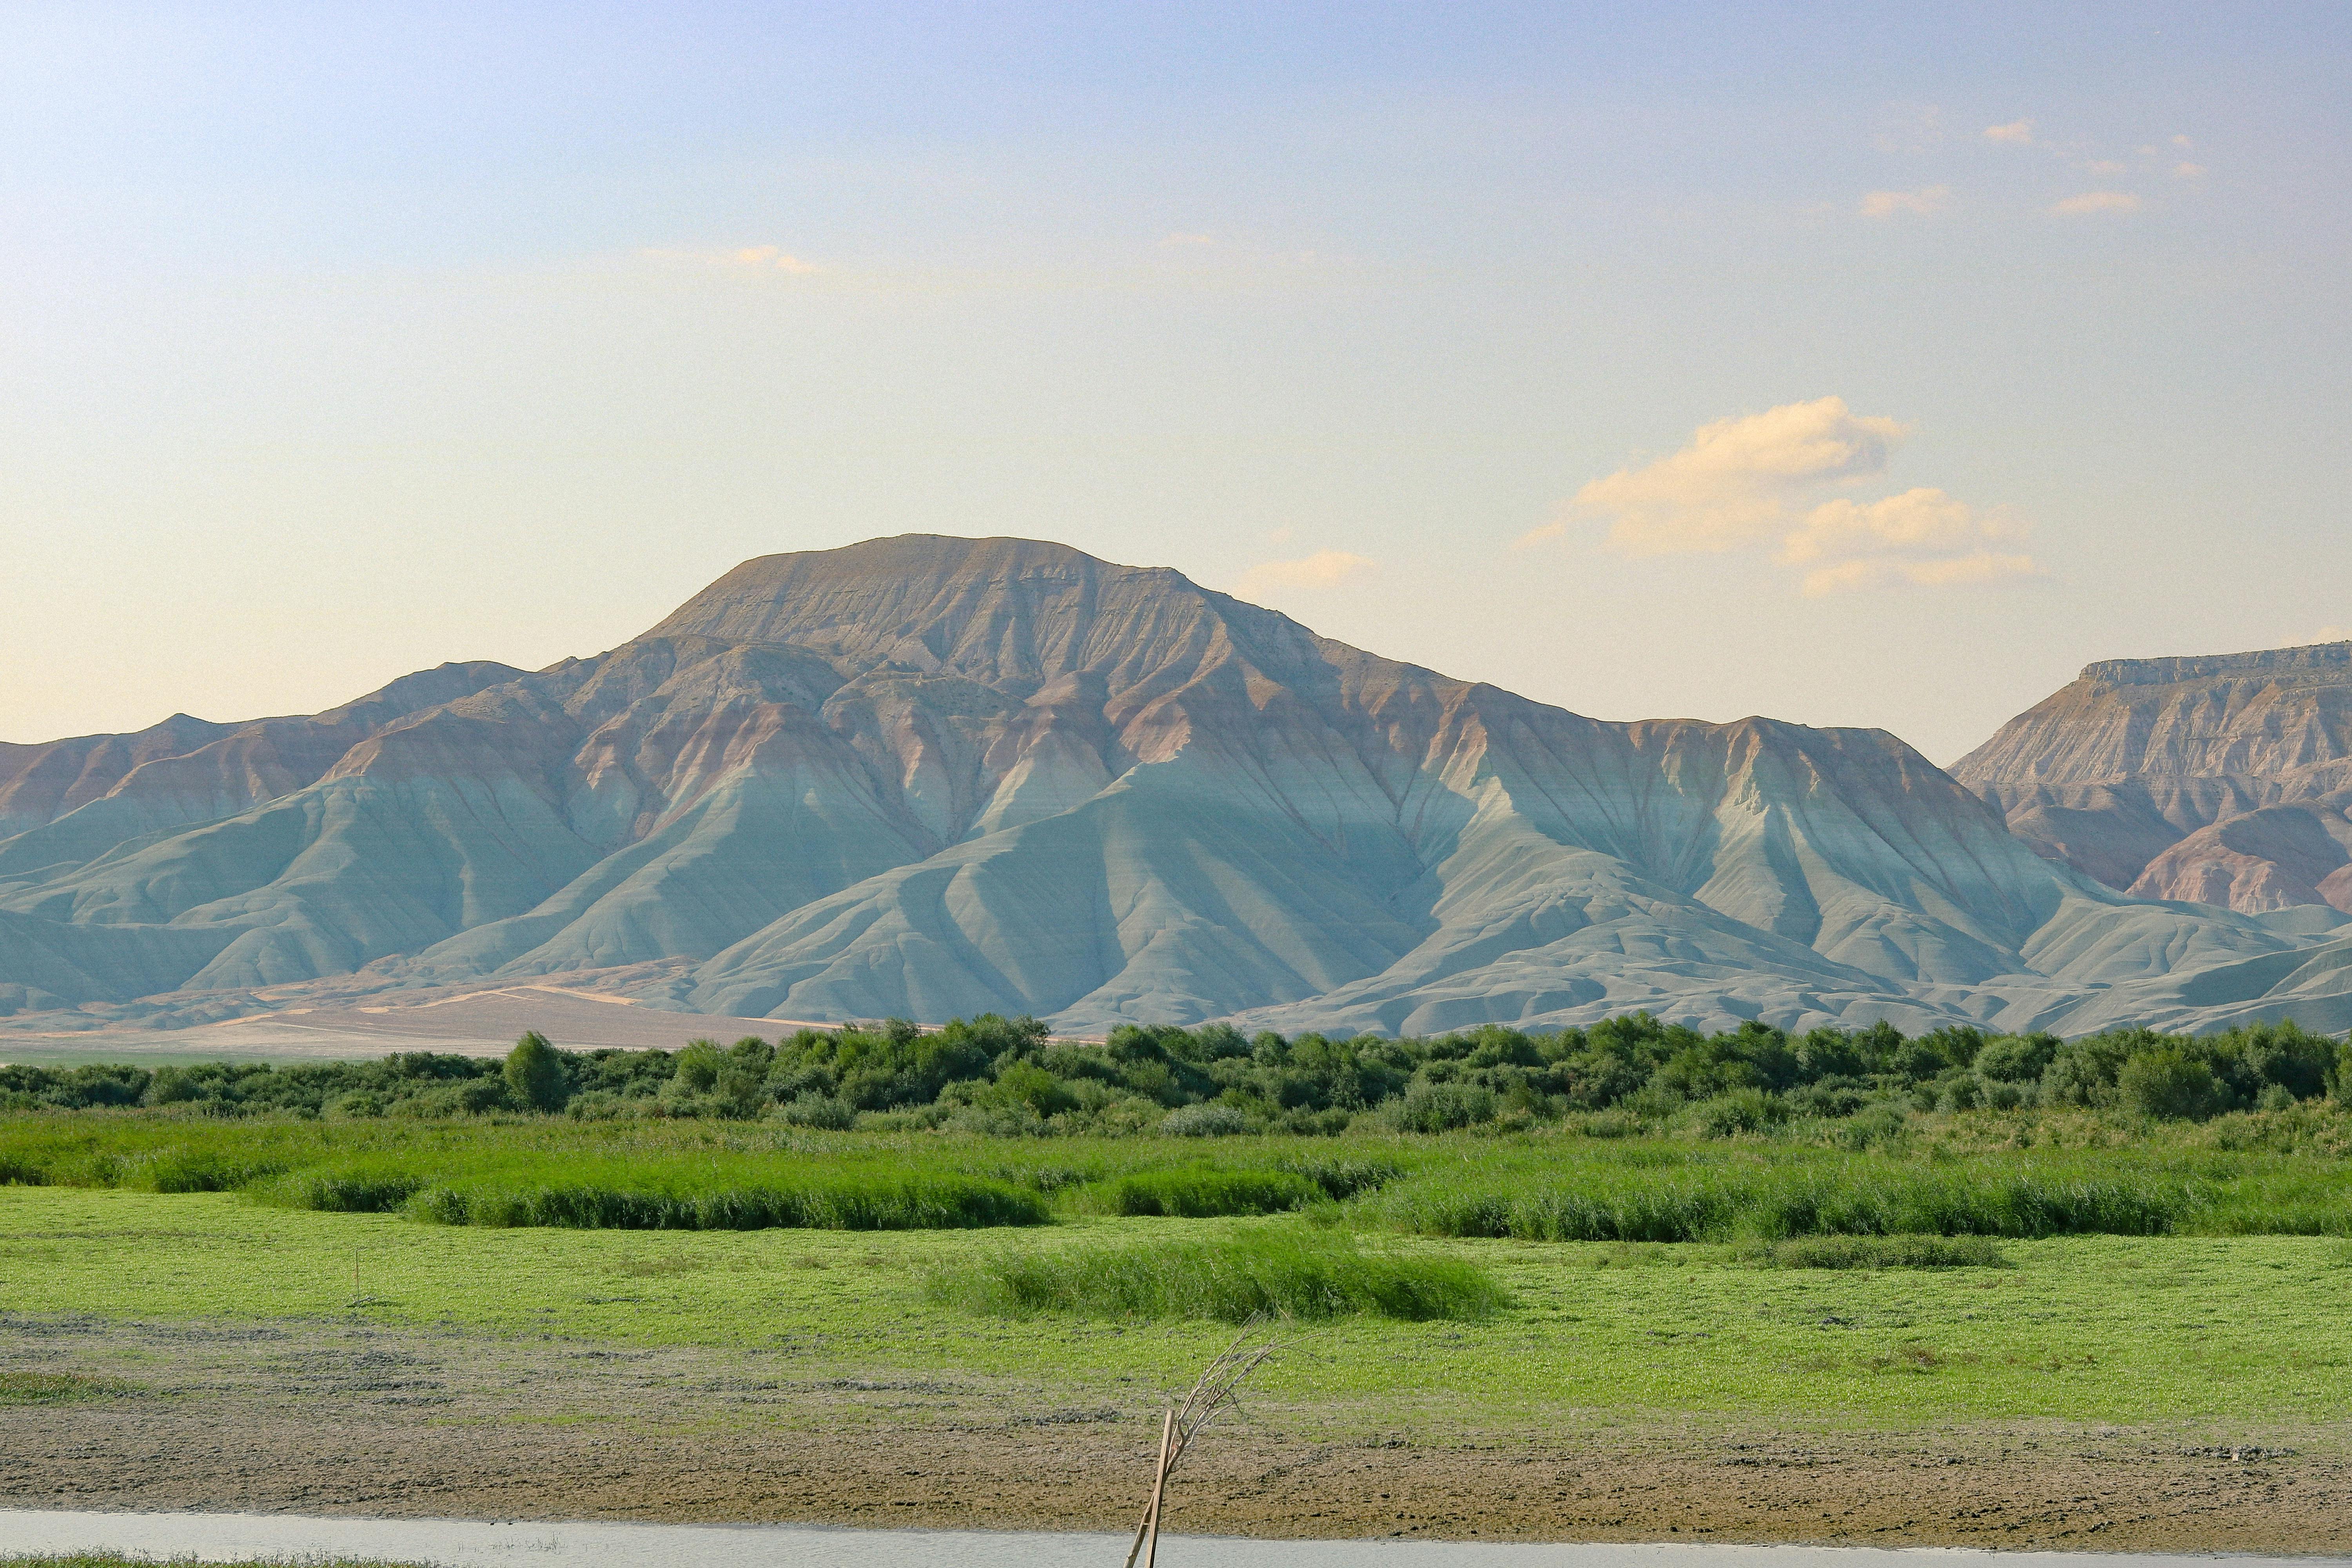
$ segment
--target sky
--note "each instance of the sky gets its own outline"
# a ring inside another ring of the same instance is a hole
[[[1256,599],[1344,641],[1604,719],[1746,716],[1887,728],[1947,763],[2094,660],[2352,638],[2352,521],[2343,499],[2352,391],[2352,10],[2341,5],[47,5],[18,1],[0,78],[0,742],[320,710],[452,658],[538,667],[622,643],[741,558],[911,531],[1047,538]]]

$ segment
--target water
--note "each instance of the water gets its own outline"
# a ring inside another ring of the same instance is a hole
[[[803,1526],[711,1526],[310,1518],[286,1515],[132,1513],[0,1510],[0,1552],[20,1553],[99,1550],[215,1562],[254,1556],[363,1555],[467,1568],[892,1568],[910,1563],[971,1568],[1118,1568],[1131,1538],[1075,1533],[838,1530]],[[1234,1538],[1164,1537],[1159,1548],[1161,1568],[2307,1568],[2352,1559],[2105,1553],[2007,1552],[1951,1549],[1893,1549],[1686,1544],[1594,1545],[1371,1541],[1262,1541]]]

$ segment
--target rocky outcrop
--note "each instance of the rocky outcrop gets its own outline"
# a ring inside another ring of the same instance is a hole
[[[2346,865],[2347,810],[2352,807],[2352,642],[2256,653],[2093,664],[2075,681],[2014,720],[1953,768],[1954,775],[2002,812],[2010,828],[2047,855],[2116,888],[2147,897],[2210,902],[2252,914],[2308,904],[2347,909],[2346,882],[2327,882]]]
[[[1039,542],[910,537],[746,562],[634,642],[534,673],[452,665],[329,715],[160,739],[66,744],[97,781],[0,846],[0,1009],[193,997],[291,997],[333,975],[421,988],[646,966],[632,993],[648,1005],[734,1016],[824,1018],[1032,1012],[1082,1032],[1129,1020],[1423,1032],[1494,1020],[1554,1025],[1641,1007],[1690,1022],[1961,1019],[2058,1028],[2187,974],[2229,969],[2228,995],[2148,994],[2170,1017],[2261,1004],[2239,992],[2324,938],[2326,929],[2134,898],[2035,854],[1981,800],[1889,734],[1767,721],[1604,723],[1352,648],[1164,570],[1125,568]],[[2325,1011],[2333,983],[2316,972],[2298,1006]]]

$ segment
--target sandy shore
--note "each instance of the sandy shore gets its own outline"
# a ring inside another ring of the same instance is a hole
[[[0,1372],[94,1380],[64,1403],[0,1403],[0,1504],[45,1507],[1119,1530],[1130,1525],[1156,1426],[1149,1391],[1121,1388],[1097,1405],[1074,1406],[1008,1380],[817,1377],[779,1355],[397,1331],[331,1321],[247,1326],[0,1319]],[[2255,1449],[2217,1447],[2187,1432],[2038,1424],[1889,1430],[1783,1429],[1698,1417],[1536,1433],[1392,1436],[1333,1435],[1314,1410],[1257,1406],[1244,1424],[1213,1432],[1181,1477],[1169,1518],[1180,1530],[1268,1535],[1576,1540],[1716,1540],[2287,1552],[2340,1551],[2352,1535],[2352,1469],[2342,1436],[2324,1429],[2282,1432]]]

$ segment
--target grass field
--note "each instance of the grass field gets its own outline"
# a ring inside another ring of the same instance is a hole
[[[2352,1256],[2340,1239],[2284,1237],[2061,1237],[2001,1243],[2008,1268],[1836,1269],[1762,1266],[1737,1247],[1379,1237],[1363,1247],[1478,1265],[1507,1291],[1511,1304],[1477,1323],[1344,1317],[1294,1327],[1295,1351],[1261,1374],[1267,1393],[1321,1407],[1338,1426],[1524,1429],[1614,1412],[1714,1411],[1866,1423],[2048,1417],[2078,1422],[2337,1420],[2352,1413],[2352,1317],[2342,1310]],[[980,1269],[1008,1244],[1006,1232],[627,1232],[423,1226],[383,1215],[336,1215],[268,1207],[230,1194],[0,1188],[0,1268],[10,1314],[250,1321],[341,1319],[507,1335],[570,1336],[637,1344],[752,1345],[786,1350],[811,1365],[1016,1374],[1085,1388],[1181,1385],[1232,1331],[1214,1321],[1128,1321],[1047,1313],[1004,1319],[932,1299],[925,1281],[941,1269]],[[1094,1217],[1020,1235],[1018,1245],[1047,1251],[1307,1228],[1298,1217],[1201,1221]]]
[[[1157,1411],[1257,1310],[1279,1313],[1283,1352],[1252,1378],[1247,1428],[1224,1435],[1192,1497],[1239,1531],[1381,1532],[1421,1520],[1460,1534],[1508,1525],[1545,1539],[1660,1539],[1698,1520],[1721,1538],[2317,1549],[2342,1537],[2352,1391],[2352,1111],[2328,1100],[2164,1123],[2107,1109],[2011,1107],[1736,1130],[1602,1115],[1425,1135],[1356,1126],[1337,1136],[991,1136],[952,1127],[826,1130],[769,1120],[494,1114],[348,1119],[173,1106],[0,1113],[0,1420],[21,1447],[24,1495],[136,1508],[342,1506],[572,1516],[968,1522],[977,1495],[997,1522],[1116,1528]]]
[[[1509,1430],[1551,1411],[1729,1411],[1827,1420],[2338,1418],[2352,1411],[2352,1318],[2340,1306],[2352,1279],[2352,1165],[2335,1153],[2294,1152],[2300,1111],[2126,1139],[2096,1120],[1942,1118],[1895,1150],[1546,1131],[1503,1135],[1020,1140],[685,1121],[230,1120],[134,1110],[0,1116],[0,1270],[6,1312],[142,1318],[310,1319],[665,1344],[783,1348],[817,1364],[1045,1376],[1077,1388],[1181,1383],[1253,1307],[1289,1310],[1297,1349],[1265,1374],[1267,1387],[1353,1422],[1400,1416]]]
[[[1771,1138],[1592,1137],[1566,1127],[1502,1134],[1022,1140],[930,1133],[833,1132],[709,1121],[583,1123],[551,1118],[376,1121],[219,1118],[151,1111],[38,1112],[0,1116],[0,1182],[177,1194],[236,1190],[281,1207],[393,1213],[442,1224],[635,1229],[914,1229],[1026,1226],[1087,1215],[1212,1218],[1344,1205],[1350,1227],[1427,1236],[1676,1242],[1816,1235],[2352,1235],[2352,1161],[2294,1144],[2335,1137],[2347,1117],[2333,1110],[2240,1115],[2225,1125],[2125,1136],[2094,1118],[1957,1117],[1898,1147],[1856,1150]]]

